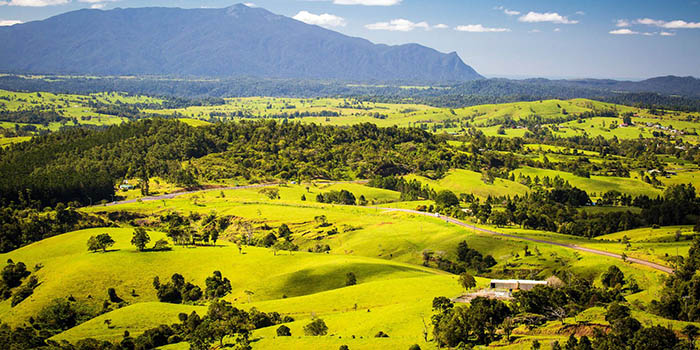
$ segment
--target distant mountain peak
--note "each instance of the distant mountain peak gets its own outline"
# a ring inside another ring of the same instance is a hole
[[[376,44],[269,12],[262,8],[236,4],[222,9],[189,9],[154,7],[105,10],[80,10],[13,27],[0,27],[0,71],[15,73],[41,73],[119,75],[150,75],[330,79],[358,81],[389,81],[394,80],[430,82],[463,81],[483,78],[451,51],[448,55],[417,44],[392,46]]]

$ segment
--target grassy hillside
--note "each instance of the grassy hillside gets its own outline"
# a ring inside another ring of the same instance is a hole
[[[482,174],[468,170],[456,169],[451,171],[442,178],[438,180],[429,179],[425,177],[413,175],[408,175],[406,179],[415,179],[437,191],[446,189],[458,194],[463,193],[471,193],[479,197],[484,198],[489,196],[522,195],[528,191],[527,187],[519,183],[499,178],[496,178],[492,184],[486,183],[482,180]]]
[[[538,176],[542,178],[546,176],[552,178],[559,176],[570,183],[572,186],[577,187],[591,194],[601,194],[605,192],[615,190],[624,193],[636,196],[641,195],[647,195],[653,198],[662,194],[662,191],[651,185],[637,179],[608,176],[592,176],[588,178],[581,177],[565,172],[553,170],[525,167],[512,171],[516,177],[520,175],[533,177]]]
[[[54,298],[72,296],[78,300],[100,305],[107,297],[106,290],[113,286],[120,297],[131,303],[157,300],[152,281],[155,276],[167,281],[173,273],[180,273],[189,281],[202,286],[206,277],[216,269],[230,279],[234,290],[229,297],[233,300],[246,299],[245,290],[254,291],[253,300],[262,300],[311,294],[344,286],[346,273],[355,272],[360,283],[433,274],[437,273],[422,267],[363,257],[306,253],[298,252],[293,254],[285,253],[274,256],[270,250],[251,247],[245,249],[245,254],[239,254],[234,244],[221,243],[214,247],[202,247],[194,248],[178,247],[166,252],[138,252],[130,243],[133,230],[124,228],[83,230],[51,238],[0,256],[3,262],[8,259],[25,262],[29,267],[42,263],[42,268],[36,273],[41,283],[32,296],[14,308],[10,307],[9,300],[0,304],[0,318],[15,324],[23,322],[38,311]],[[89,237],[104,232],[109,233],[117,243],[108,253],[92,253],[87,251],[86,242]],[[152,232],[151,237],[153,241],[163,237],[162,233]],[[138,296],[130,295],[133,289]]]

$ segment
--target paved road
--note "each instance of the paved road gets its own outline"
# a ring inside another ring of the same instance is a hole
[[[487,234],[521,240],[558,246],[599,255],[620,259],[622,259],[622,255],[596,249],[588,248],[576,245],[519,236],[493,231],[468,224],[456,219],[442,215],[439,215],[440,218],[445,220],[450,223]],[[627,257],[626,260],[630,262],[642,265],[667,273],[671,274],[675,271],[669,267],[641,259]],[[396,211],[432,217],[438,217],[437,214],[407,209],[387,208],[377,207],[376,209],[391,211]]]
[[[453,224],[473,230],[492,235],[515,239],[557,246],[614,258],[622,259],[621,255],[605,251],[575,245],[520,236],[493,231],[468,224],[453,218],[440,215],[439,217]],[[279,185],[279,183],[268,183],[261,184],[204,189],[180,192],[156,196],[142,197],[140,201],[149,201],[171,199],[176,197],[194,193],[202,192],[228,190],[248,189],[270,187]],[[627,257],[627,261],[645,266],[667,273],[671,274],[675,271],[669,267],[641,259]],[[435,213],[422,212],[417,210],[379,207],[369,207],[367,208],[391,211],[396,211],[426,216],[437,217]],[[139,199],[131,199],[104,204],[107,206],[112,206],[122,204],[135,203]],[[360,179],[359,181],[330,182],[316,182],[316,184],[366,183],[369,181]]]

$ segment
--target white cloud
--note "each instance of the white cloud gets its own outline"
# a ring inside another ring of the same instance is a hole
[[[0,20],[0,26],[11,26],[17,24],[23,23],[22,21],[18,20]]]
[[[636,22],[640,24],[655,26],[668,29],[700,29],[700,22],[688,22],[681,20],[666,21],[647,18],[639,19]]]
[[[507,15],[511,16],[520,15],[521,12],[515,10],[511,10],[506,8],[502,6],[497,6],[499,7],[495,7],[494,9],[502,11]]]
[[[314,14],[307,11],[301,11],[292,18],[305,23],[316,25],[324,27],[341,27],[346,26],[346,22],[344,18],[334,15],[326,13],[322,14]]]
[[[400,31],[407,32],[419,28],[430,30],[430,25],[426,22],[421,22],[415,23],[411,21],[404,19],[395,19],[388,22],[381,22],[365,25],[366,28],[372,30],[377,30]]]
[[[399,4],[403,0],[333,0],[333,4],[344,5],[353,5],[374,6],[391,6]]]
[[[244,2],[246,3],[242,3],[246,6],[252,8],[256,8],[258,7],[255,3],[249,2]]]
[[[436,24],[438,25],[434,25],[433,28],[438,29],[445,29],[450,27],[446,24]]]
[[[560,32],[562,30],[560,28],[556,28],[552,31],[556,32]]]
[[[529,33],[539,33],[542,31],[538,29],[532,29],[534,30],[530,30]]]
[[[677,34],[674,32],[669,32],[664,31],[660,32],[660,35],[663,36],[674,36]]]
[[[583,11],[577,11],[575,14],[582,16],[584,16],[586,13]]]
[[[494,28],[484,27],[483,25],[479,24],[472,24],[468,25],[461,25],[456,27],[455,30],[465,32],[481,33],[486,32],[510,32],[511,30],[507,28]]]
[[[623,29],[619,29],[610,31],[609,34],[618,35],[635,35],[640,33],[629,29],[625,28]]]
[[[622,19],[618,19],[616,22],[616,27],[629,27],[631,24],[628,20]]]
[[[0,2],[0,5],[16,6],[31,7],[42,7],[56,5],[60,5],[65,4],[70,2],[70,0],[11,0],[4,2]]]
[[[560,15],[555,12],[539,13],[531,11],[525,15],[520,17],[518,21],[523,22],[532,23],[547,22],[563,24],[575,24],[580,22],[576,20],[570,20],[565,16]]]

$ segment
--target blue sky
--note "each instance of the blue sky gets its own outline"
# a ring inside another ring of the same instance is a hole
[[[416,42],[444,52],[456,51],[464,61],[485,76],[569,78],[591,77],[596,78],[637,79],[669,74],[700,77],[700,0],[568,0],[512,1],[488,0],[244,0],[255,6],[354,36],[366,38],[376,43],[397,44]],[[189,8],[202,7],[227,7],[232,1],[210,0],[0,0],[0,25],[43,19],[65,12],[82,8],[99,8],[160,6]]]

